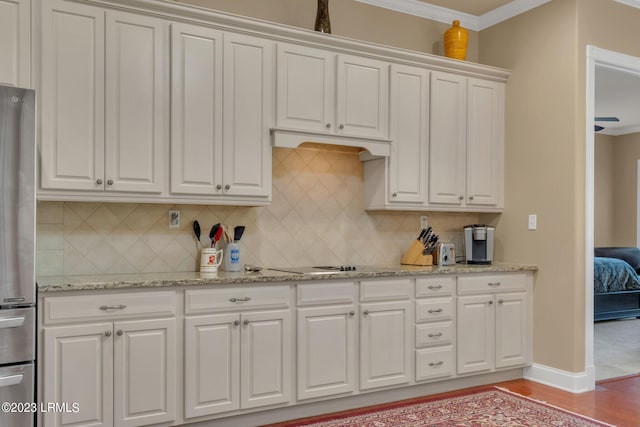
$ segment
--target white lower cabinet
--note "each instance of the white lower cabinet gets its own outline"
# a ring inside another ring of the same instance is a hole
[[[360,390],[409,383],[412,375],[411,354],[411,322],[411,301],[400,301],[399,302],[361,304],[360,341]]]
[[[531,298],[529,294],[531,275],[518,274],[459,278],[459,293],[478,293],[478,295],[464,295],[458,297],[457,352],[457,373],[462,374],[491,371],[497,369],[527,365],[531,363],[531,342],[532,338],[531,315]]]
[[[241,409],[245,409],[287,402],[290,400],[291,362],[290,336],[291,326],[290,314],[288,310],[187,317],[185,323],[185,418],[192,418]]]
[[[77,404],[78,411],[60,412],[47,412],[43,414],[43,426],[100,426],[133,427],[174,421],[176,417],[176,333],[175,318],[165,319],[151,319],[59,326],[44,328],[43,340],[44,348],[44,381],[43,402]]]

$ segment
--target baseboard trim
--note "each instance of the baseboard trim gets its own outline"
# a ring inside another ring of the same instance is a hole
[[[577,394],[593,390],[594,386],[594,377],[593,373],[584,372],[574,373],[538,364],[533,365],[524,369],[524,378],[536,382],[554,387],[566,391]]]

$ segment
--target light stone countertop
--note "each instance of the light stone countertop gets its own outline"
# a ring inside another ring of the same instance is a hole
[[[458,264],[450,266],[430,266],[426,267],[414,266],[375,266],[375,271],[362,271],[340,272],[329,274],[298,274],[269,270],[265,267],[259,272],[231,272],[219,271],[210,275],[206,275],[194,272],[170,273],[153,273],[75,276],[43,276],[37,278],[37,292],[42,293],[61,291],[71,291],[140,288],[181,287],[197,286],[249,284],[280,282],[298,282],[349,279],[355,280],[372,278],[458,274],[528,271],[538,271],[537,265],[511,263],[495,263],[491,265],[476,265]]]

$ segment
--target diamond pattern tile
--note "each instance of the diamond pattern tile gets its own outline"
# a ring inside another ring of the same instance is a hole
[[[198,220],[202,229],[201,242],[210,247],[208,235],[211,226],[218,222],[231,226],[246,225],[246,230],[241,242],[241,262],[259,265],[285,267],[324,264],[396,264],[419,231],[419,212],[365,212],[363,197],[363,166],[358,157],[357,149],[309,144],[295,149],[273,148],[273,203],[266,207],[250,207],[117,203],[39,202],[37,221],[37,271],[43,275],[111,274],[118,273],[196,271],[200,248],[192,230],[193,221]],[[445,241],[459,239],[463,225],[479,222],[476,214],[429,213],[429,222]],[[168,209],[178,208],[181,213],[181,227],[173,230],[168,227]]]

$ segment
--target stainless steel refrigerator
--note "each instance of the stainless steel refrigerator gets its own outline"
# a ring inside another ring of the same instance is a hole
[[[0,426],[20,427],[33,425],[34,416],[33,407],[25,409],[24,404],[34,402],[35,318],[35,206],[35,91],[0,85],[0,404],[4,404],[0,412]]]

